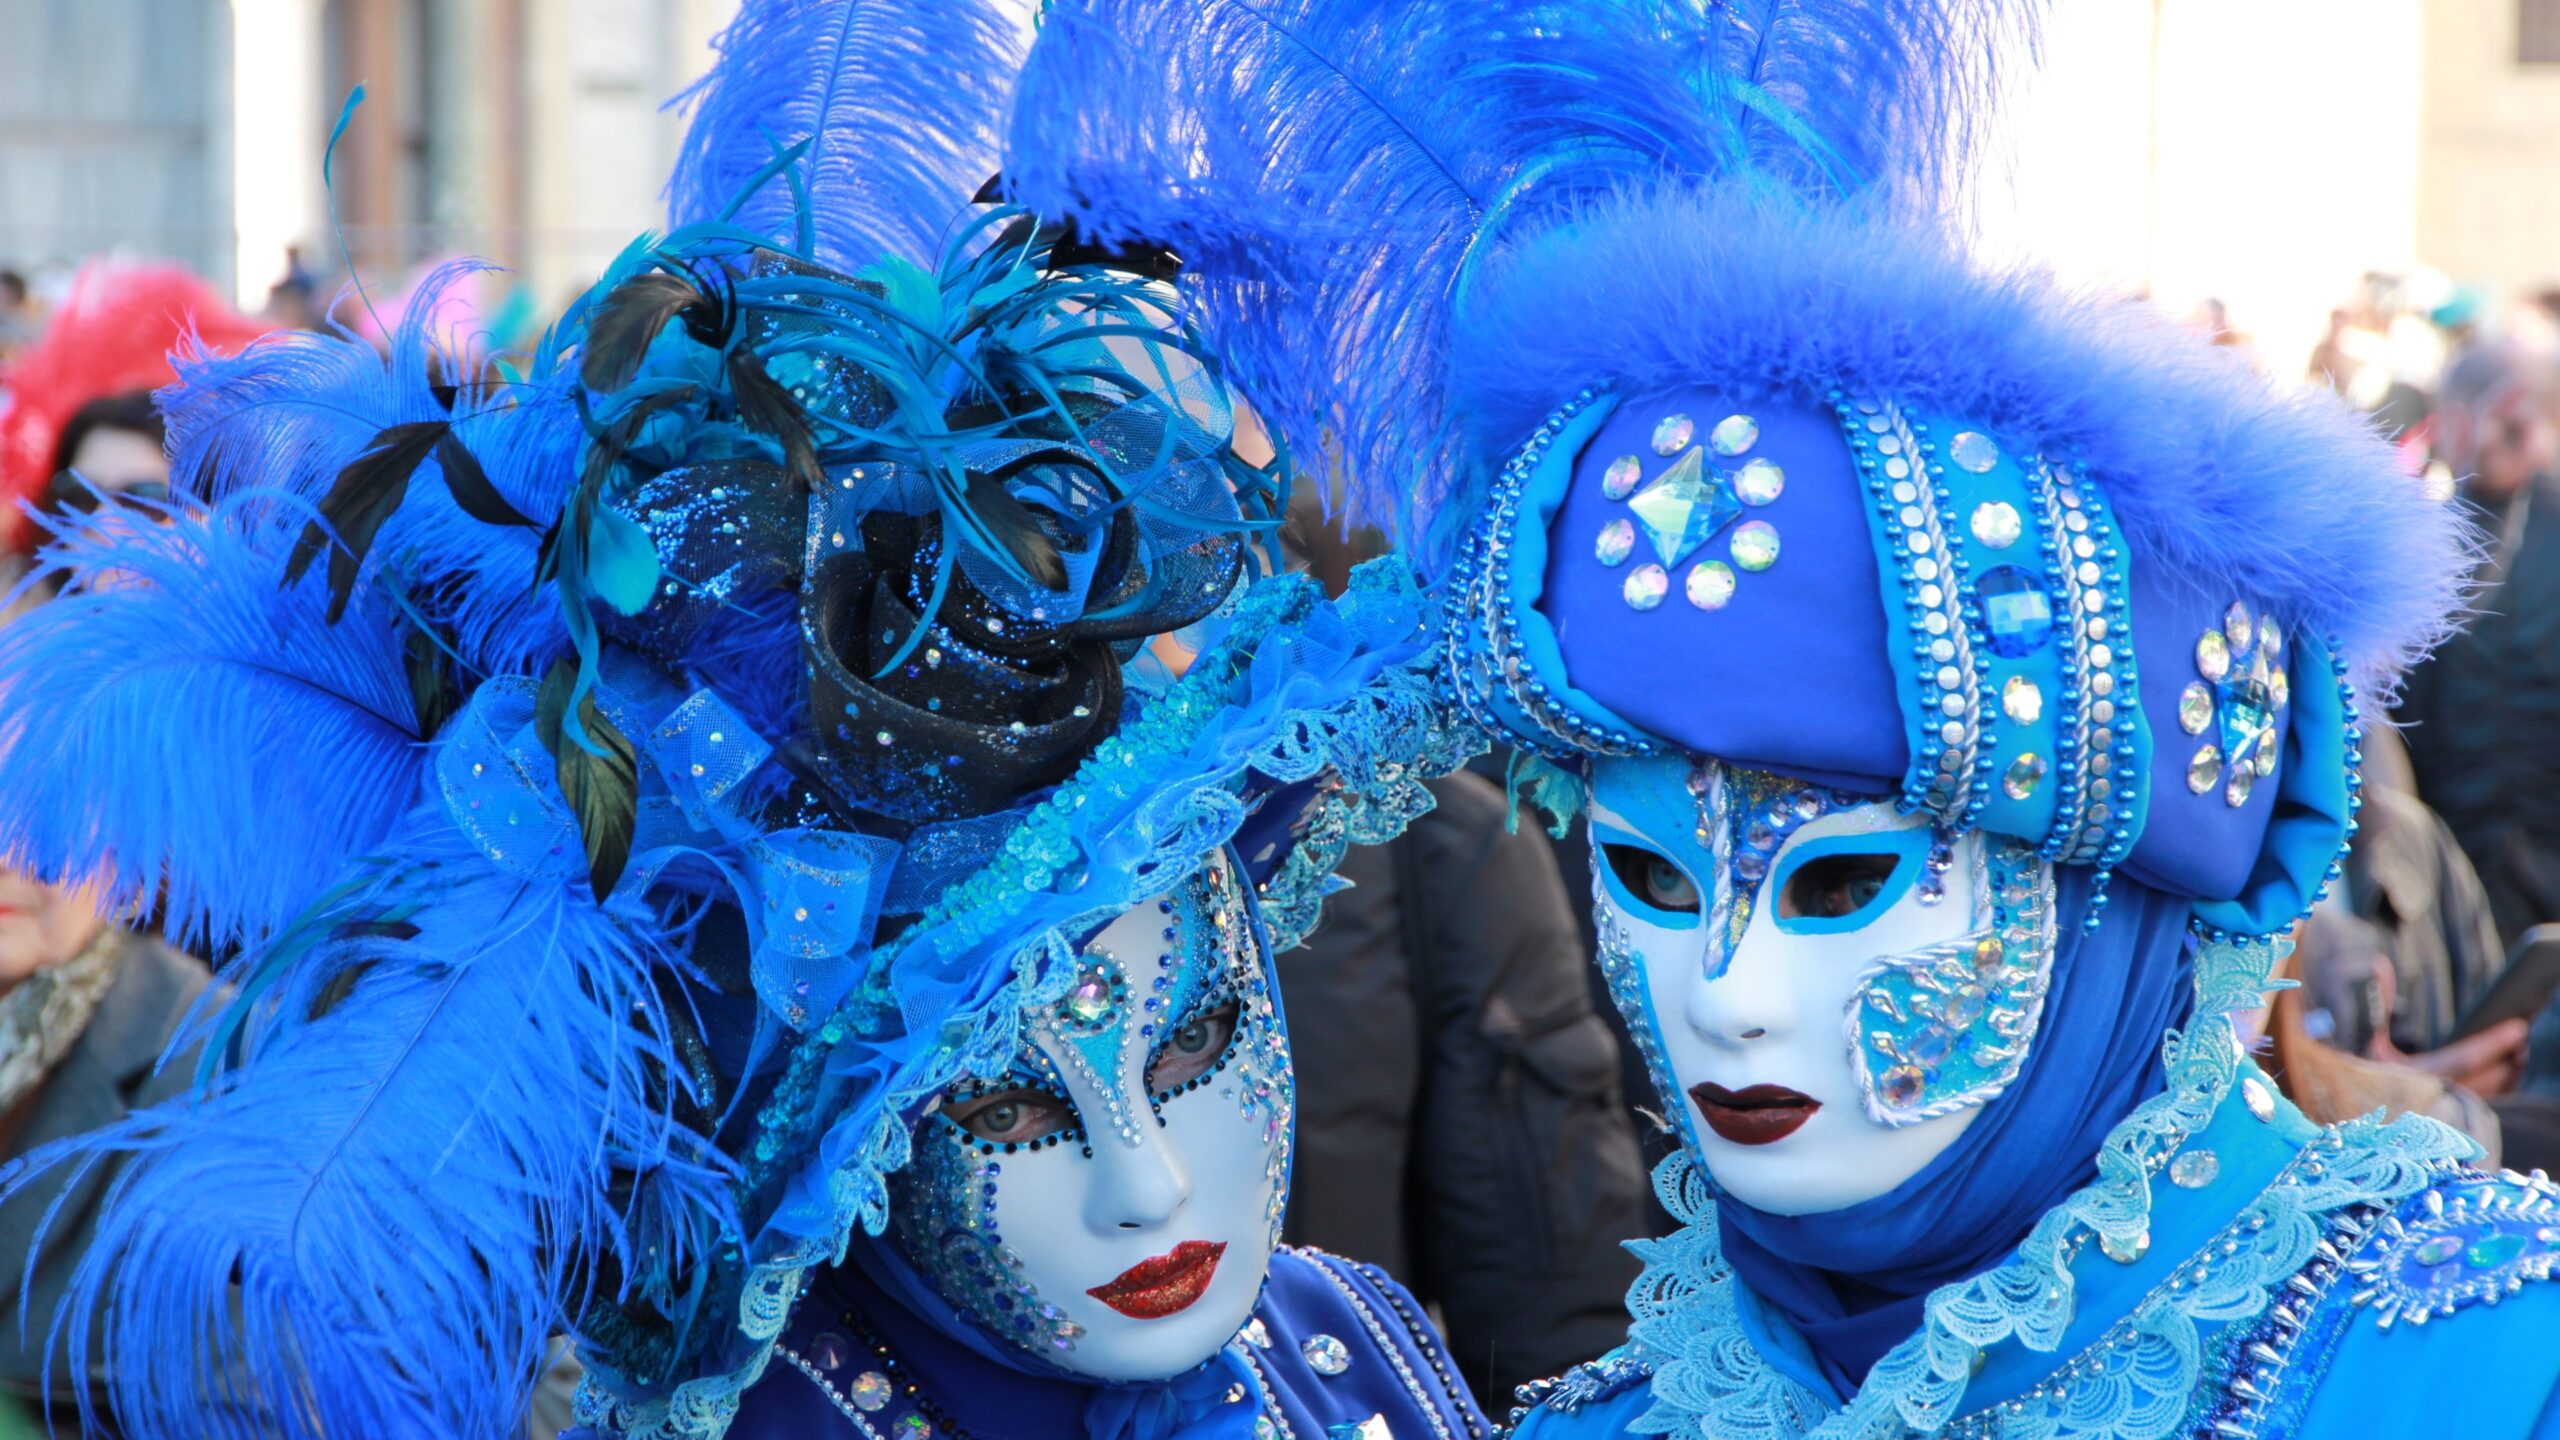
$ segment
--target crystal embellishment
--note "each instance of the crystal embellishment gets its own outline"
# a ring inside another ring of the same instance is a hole
[[[1978,474],[1987,472],[1998,463],[1999,455],[1996,444],[1987,436],[1974,431],[1964,431],[1954,436],[1949,445],[1948,454],[1952,462],[1965,471]]]
[[[2195,751],[2188,768],[2187,781],[2190,791],[2200,795],[2210,792],[2219,781],[2221,774],[2221,754],[2216,746],[2208,744]]]
[[[1983,574],[1976,583],[1976,594],[1982,610],[1989,643],[1996,654],[2006,658],[2022,658],[2042,648],[2049,641],[2054,625],[2053,609],[2049,593],[2029,571],[2017,566],[1999,566]]]
[[[1311,1368],[1321,1375],[1329,1377],[1341,1376],[1350,1366],[1350,1355],[1344,1342],[1329,1334],[1318,1333],[1309,1336],[1301,1345],[1301,1352]]]
[[[2041,718],[2043,699],[2040,688],[2028,676],[2012,676],[2004,683],[2001,696],[2003,711],[2013,721],[2022,725],[2033,725]]]
[[[1646,563],[1629,573],[1622,588],[1623,597],[1629,606],[1638,611],[1650,611],[1660,606],[1669,592],[1668,572],[1661,565]]]
[[[2214,693],[2204,682],[2191,682],[2181,693],[2178,711],[2181,728],[2190,735],[2203,734],[2214,718]]]
[[[2172,1160],[2168,1169],[2169,1177],[2174,1185],[2184,1189],[2199,1189],[2211,1184],[2219,1175],[2219,1159],[2209,1148],[2181,1152]]]
[[[859,1409],[867,1413],[877,1413],[888,1404],[892,1396],[892,1386],[888,1377],[880,1371],[867,1371],[854,1379],[847,1388],[848,1399]]]
[[[1657,455],[1667,457],[1677,454],[1689,446],[1695,432],[1694,422],[1685,414],[1673,414],[1659,421],[1653,432],[1651,440],[1652,448]]]
[[[1785,480],[1783,468],[1763,456],[1746,462],[1734,476],[1733,485],[1736,494],[1746,505],[1765,506],[1777,500],[1783,491]]]
[[[1731,491],[1705,472],[1700,451],[1688,449],[1671,468],[1627,502],[1663,565],[1677,565],[1739,515],[1741,504]]]
[[[1779,555],[1780,541],[1778,531],[1766,521],[1752,520],[1737,528],[1731,542],[1731,551],[1734,563],[1746,571],[1765,571],[1775,563]]]
[[[1992,549],[1998,550],[2010,548],[2023,536],[2023,520],[2015,507],[2003,500],[1979,504],[1971,514],[1969,524],[1975,540]]]
[[[1710,444],[1717,456],[1730,458],[1744,454],[1756,443],[1759,432],[1756,422],[1752,417],[1744,415],[1731,415],[1719,422],[1710,433]]]
[[[1692,605],[1703,610],[1721,609],[1731,600],[1737,585],[1737,578],[1732,568],[1723,562],[1710,559],[1691,568],[1685,582],[1685,595]]]
[[[2014,758],[2005,772],[2002,784],[2003,791],[2010,799],[2027,800],[2047,772],[2047,762],[2035,752],[2023,752]]]
[[[1624,563],[1632,554],[1635,538],[1634,527],[1630,521],[1622,517],[1611,521],[1602,528],[1595,544],[1595,556],[1602,565],[1613,567]]]
[[[1634,492],[1642,477],[1642,465],[1638,456],[1625,455],[1617,458],[1607,467],[1602,480],[1602,492],[1609,500],[1622,501]]]

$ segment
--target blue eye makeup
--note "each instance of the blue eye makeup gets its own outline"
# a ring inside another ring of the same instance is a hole
[[[1917,882],[1932,836],[1926,826],[1902,829],[1821,837],[1803,842],[1780,856],[1765,893],[1776,897],[1772,918],[1781,933],[1804,935],[1845,933],[1866,927],[1891,908]]]
[[[1606,825],[1594,824],[1591,837],[1600,857],[1598,868],[1611,898],[1624,912],[1663,929],[1680,930],[1699,925],[1704,899],[1699,885],[1674,860],[1635,837]]]

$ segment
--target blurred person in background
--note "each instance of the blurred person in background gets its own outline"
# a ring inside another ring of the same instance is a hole
[[[2553,473],[2560,456],[2560,383],[2549,358],[2510,343],[2490,341],[2461,356],[2447,373],[2438,398],[2437,452],[2460,482],[2459,496],[2485,532],[2471,622],[2410,675],[2396,717],[2404,728],[2417,794],[2443,818],[2478,873],[2503,944],[2511,947],[2527,927],[2560,917],[2560,716],[2560,482]]]
[[[39,327],[39,321],[33,305],[27,280],[19,271],[0,268],[0,362],[5,362],[35,340]]]
[[[1501,1414],[1517,1386],[1601,1355],[1625,1335],[1624,1296],[1639,1267],[1618,1242],[1644,1232],[1645,1172],[1621,1075],[1620,1041],[1598,1010],[1586,977],[1594,972],[1571,898],[1585,874],[1560,870],[1555,849],[1535,825],[1514,826],[1500,785],[1464,771],[1429,783],[1437,805],[1392,843],[1351,850],[1339,870],[1352,886],[1330,897],[1312,938],[1277,961],[1298,1077],[1298,1138],[1284,1238],[1380,1265],[1438,1312],[1450,1356],[1483,1409]],[[1302,503],[1283,537],[1311,574],[1338,592],[1352,566],[1379,548],[1373,531],[1349,539]]]

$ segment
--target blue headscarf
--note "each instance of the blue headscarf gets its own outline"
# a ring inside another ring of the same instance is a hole
[[[1892,1347],[1922,1327],[1927,1292],[2002,1264],[2042,1214],[2093,1179],[2102,1138],[2134,1107],[2166,1086],[2161,1036],[2185,1019],[2193,998],[2188,928],[2193,902],[2115,876],[2109,886],[2104,920],[2094,932],[2082,929],[2093,892],[2093,871],[2079,865],[2057,869],[2059,950],[2040,1027],[2019,1076],[1944,1153],[1894,1191],[1845,1209],[1801,1216],[1771,1215],[1721,1193],[1717,1199],[1723,1253],[1745,1283],[1799,1329],[1829,1378],[1848,1394]]]

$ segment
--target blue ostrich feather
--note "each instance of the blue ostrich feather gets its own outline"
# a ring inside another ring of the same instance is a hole
[[[748,0],[718,40],[718,63],[675,102],[692,112],[683,147],[667,190],[671,226],[724,219],[771,245],[850,274],[890,255],[929,265],[941,250],[947,227],[993,171],[1005,98],[1020,60],[1021,36],[1015,20],[986,0]],[[803,143],[807,149],[787,170],[788,183],[756,183],[780,153]]]
[[[1359,0],[1058,0],[1025,69],[1008,139],[1005,173],[1017,199],[1103,235],[1153,237],[1184,255],[1188,296],[1254,405],[1300,452],[1341,454],[1348,509],[1359,520],[1407,528],[1450,495],[1467,463],[1441,366],[1473,276],[1490,257],[1615,192],[1710,178],[1888,208],[1928,204],[1972,139],[2006,39],[2031,28],[2036,7],[1985,0],[1760,0],[1585,0],[1446,0],[1385,8]]]
[[[370,874],[235,966],[241,1064],[213,1075],[209,1088],[30,1157],[0,1182],[120,1157],[94,1240],[58,1317],[49,1338],[76,1367],[100,1366],[129,1433],[218,1437],[497,1436],[519,1430],[547,1337],[567,1327],[563,1304],[595,1285],[599,1258],[638,1291],[687,1266],[727,1221],[725,1162],[672,1119],[665,1017],[650,973],[667,961],[647,922],[600,912],[576,883],[528,881],[489,866],[427,805]],[[104,1313],[103,1349],[94,1349],[90,1320]]]
[[[286,921],[339,880],[341,868],[380,839],[415,792],[423,758],[416,710],[389,607],[367,601],[328,625],[317,586],[278,591],[281,532],[235,499],[202,519],[170,514],[156,527],[110,511],[58,519],[43,564],[70,581],[67,592],[0,629],[0,768],[12,800],[0,810],[0,851],[48,877],[103,876],[113,903],[146,906],[165,886],[165,922],[176,935],[217,946],[262,934]]]

